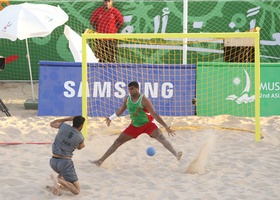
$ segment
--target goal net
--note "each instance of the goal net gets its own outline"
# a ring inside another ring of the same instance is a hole
[[[244,130],[255,133],[257,142],[260,138],[260,79],[259,32],[227,33],[151,34],[99,34],[86,31],[82,36],[82,110],[84,116],[104,117],[112,114],[122,105],[124,97],[129,94],[127,86],[130,81],[137,81],[140,85],[140,92],[146,95],[152,102],[158,114],[164,117],[168,117],[168,123],[172,123],[172,117],[206,117],[205,127],[230,129],[237,130],[233,121],[228,127],[220,124],[221,118],[231,119],[231,116],[244,117],[253,121],[252,125],[248,125]],[[191,128],[186,119],[186,124],[172,125],[175,130]],[[94,53],[99,62],[95,63],[87,62],[89,53]],[[125,112],[124,116],[129,113]]]

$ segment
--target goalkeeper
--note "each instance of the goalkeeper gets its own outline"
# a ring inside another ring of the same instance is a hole
[[[116,151],[118,147],[132,139],[136,139],[140,135],[143,133],[147,133],[150,137],[157,140],[179,160],[181,159],[182,154],[181,150],[180,152],[175,151],[175,150],[171,144],[165,137],[159,128],[155,123],[154,119],[158,122],[163,126],[164,126],[168,134],[174,137],[175,133],[169,126],[168,127],[162,118],[157,114],[152,104],[149,99],[139,92],[139,86],[138,82],[129,82],[128,88],[130,95],[126,97],[122,105],[118,110],[118,111],[111,116],[106,118],[106,123],[109,127],[111,120],[118,116],[119,116],[128,108],[131,120],[131,124],[123,131],[101,158],[95,161],[89,161],[99,167],[110,155]]]
[[[117,33],[119,29],[123,27],[124,25],[124,21],[121,13],[117,8],[113,7],[113,0],[103,0],[103,6],[100,7],[95,10],[92,14],[90,21],[91,25],[92,25],[96,32],[100,33],[111,34]],[[108,62],[113,63],[117,62],[116,55],[116,40],[112,39],[97,39],[96,41],[95,54],[98,59],[99,57],[99,62]]]

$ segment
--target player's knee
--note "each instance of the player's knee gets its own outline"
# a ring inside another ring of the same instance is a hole
[[[80,192],[81,191],[77,191],[73,192],[74,195],[78,195]]]
[[[123,143],[121,140],[117,139],[116,139],[113,145],[117,147],[121,146]]]
[[[71,192],[75,195],[78,195],[80,193],[80,189],[77,189]]]
[[[155,139],[157,139],[157,140],[162,142],[163,141],[166,139],[164,135],[161,133],[157,134],[157,135]]]

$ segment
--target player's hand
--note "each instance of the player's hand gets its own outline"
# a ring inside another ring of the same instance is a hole
[[[108,116],[107,118],[106,116],[105,121],[108,127],[110,126],[111,121]]]
[[[172,130],[170,126],[165,128],[169,136],[175,136],[176,134],[174,130]]]

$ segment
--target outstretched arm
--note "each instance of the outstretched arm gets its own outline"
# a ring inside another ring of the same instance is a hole
[[[57,119],[51,122],[50,125],[51,127],[55,128],[59,128],[62,123],[68,121],[73,121],[74,117],[73,116],[71,117],[64,118],[60,119]]]
[[[172,136],[176,135],[174,130],[172,130],[170,126],[167,125],[164,121],[156,112],[154,108],[154,107],[150,101],[147,97],[143,96],[142,102],[142,106],[146,108],[156,121],[160,123],[166,130],[169,133],[167,134]]]
[[[129,97],[126,97],[123,102],[122,106],[112,115],[110,117],[106,117],[105,121],[108,127],[109,125],[110,127],[110,123],[113,119],[114,118],[119,116],[125,111],[127,107],[126,108],[127,98]]]

